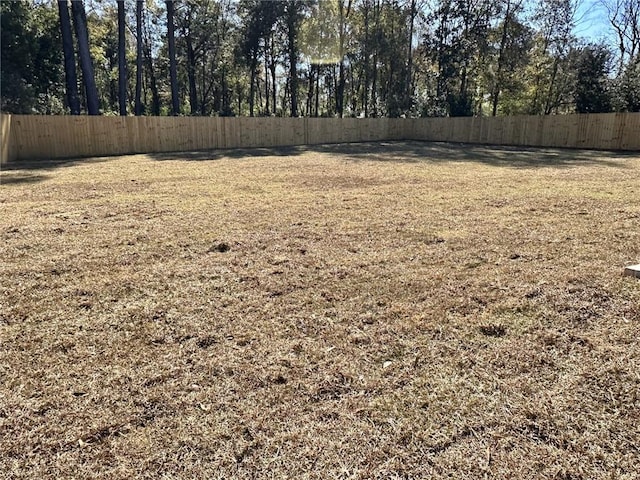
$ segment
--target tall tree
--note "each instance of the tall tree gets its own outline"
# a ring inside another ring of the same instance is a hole
[[[119,77],[118,86],[119,112],[121,116],[127,116],[127,82],[126,59],[126,51],[125,30],[126,26],[125,13],[125,4],[124,0],[117,0],[118,10],[118,79]]]
[[[503,13],[501,23],[495,31],[499,38],[498,42],[496,64],[492,81],[491,92],[491,112],[493,117],[497,115],[500,96],[504,89],[509,87],[510,82],[522,68],[526,66],[529,46],[529,30],[519,21],[518,16],[523,5],[523,0],[505,0],[501,6]]]
[[[414,49],[413,44],[413,40],[415,24],[418,13],[417,6],[417,0],[409,0],[409,26],[407,64],[407,76],[406,80],[407,84],[406,88],[407,88],[406,94],[413,104],[414,93],[413,82],[413,55]]]
[[[345,49],[347,30],[347,19],[349,18],[351,10],[351,0],[338,0],[338,21],[339,55],[339,76],[336,94],[336,109],[339,117],[343,117],[344,111],[344,97],[346,80],[345,73]]]
[[[100,107],[98,93],[96,85],[92,60],[89,45],[89,38],[85,8],[82,0],[72,0],[72,11],[77,41],[83,80],[86,95],[87,109],[89,115],[100,115],[99,111]]]
[[[609,88],[608,69],[608,61],[611,53],[604,46],[598,45],[586,45],[579,54],[577,59],[575,95],[576,109],[577,113],[605,113],[611,111],[611,100]]]
[[[182,34],[186,47],[187,63],[187,71],[190,111],[191,115],[195,115],[199,112],[198,105],[198,100],[196,76],[196,48],[194,45],[194,15],[195,5],[188,2],[185,6],[185,13],[180,22],[181,26]]]
[[[409,46],[410,10],[395,0],[386,0],[382,5],[380,26],[381,34],[378,48],[379,48],[380,67],[379,72],[380,77],[379,86],[381,105],[381,114],[385,116],[398,117],[409,112],[412,104],[411,98],[407,94],[407,77],[409,76],[407,60],[404,54]]]
[[[151,108],[150,113],[155,116],[160,116],[161,104],[158,81],[156,73],[156,63],[157,59],[154,59],[152,45],[157,44],[158,32],[154,31],[153,26],[159,23],[159,13],[157,9],[153,10],[147,8],[144,15],[143,30],[143,46],[145,69],[147,75],[146,82],[151,93]],[[148,7],[153,4],[147,4]]]
[[[632,61],[640,51],[640,2],[637,0],[600,0],[607,11],[610,24],[616,35],[616,41],[618,49],[618,75],[622,75],[625,69],[627,63]]]
[[[481,60],[486,56],[490,22],[495,10],[495,4],[488,0],[480,0],[473,2],[462,0],[439,0],[436,8],[427,16],[432,29],[425,37],[425,46],[436,71],[436,82],[431,111],[435,115],[467,116],[474,114],[474,102],[476,98]]]
[[[174,0],[166,0],[167,26],[169,60],[170,78],[172,105],[172,115],[180,115],[180,106],[178,89],[176,56],[175,35],[174,12]]]
[[[280,15],[282,6],[279,2],[255,0],[245,0],[241,5],[241,14],[243,18],[242,33],[243,40],[240,46],[243,58],[249,70],[250,82],[249,108],[251,117],[255,114],[255,98],[262,95],[258,84],[260,79],[259,74],[260,56],[263,60],[264,82],[264,108],[263,113],[269,114],[270,91],[269,86],[269,70],[275,75],[275,56],[272,50],[272,40],[274,33],[274,26]]]
[[[290,106],[290,114],[293,118],[298,116],[298,73],[297,66],[299,59],[299,50],[297,44],[303,4],[296,0],[288,0],[285,7],[287,42],[287,51],[289,63],[289,74]]]
[[[573,34],[574,22],[577,6],[576,0],[538,0],[533,17],[533,24],[537,31],[531,53],[533,61],[529,62],[528,69],[533,81],[531,89],[533,93],[528,111],[532,114],[549,114],[560,111],[571,101],[573,81],[573,76],[571,60],[577,41]]]
[[[143,111],[141,96],[142,96],[143,70],[143,41],[142,24],[143,8],[144,4],[143,0],[137,0],[136,3],[136,72],[135,95],[135,102],[134,111],[136,116],[142,115]]]
[[[80,115],[80,103],[78,91],[76,64],[69,11],[68,0],[58,0],[58,6],[60,21],[63,51],[64,55],[65,77],[66,92],[67,100],[71,114],[76,115]]]
[[[258,64],[259,47],[261,34],[260,0],[247,0],[241,4],[242,12],[244,19],[242,30],[242,42],[239,48],[242,53],[242,57],[248,66],[250,90],[249,91],[249,114],[252,118],[255,113],[255,100],[257,88]]]
[[[35,113],[58,114],[64,112],[64,79],[59,18],[53,4],[45,4],[22,0],[7,2],[0,2],[0,43],[1,47],[0,70],[0,110],[9,113]]]
[[[617,77],[617,107],[624,111],[635,112],[640,112],[640,53],[638,53],[635,58],[631,59],[628,63],[622,76]]]
[[[232,100],[234,81],[239,81],[238,76],[240,69],[237,61],[240,56],[238,50],[238,36],[233,24],[241,19],[236,14],[237,4],[231,0],[191,0],[181,4],[181,8],[176,10],[176,27],[180,33],[177,39],[178,61],[178,79],[186,79],[190,107],[192,114],[205,116],[214,113],[227,116],[232,114]]]

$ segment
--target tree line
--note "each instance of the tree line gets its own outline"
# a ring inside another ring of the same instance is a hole
[[[123,0],[21,0],[1,3],[1,108],[3,112],[48,114],[276,116],[358,116],[369,117],[552,114],[578,112],[640,111],[640,4],[635,0],[600,0],[614,41],[587,42],[574,34],[581,22],[579,0],[146,0],[127,2]]]

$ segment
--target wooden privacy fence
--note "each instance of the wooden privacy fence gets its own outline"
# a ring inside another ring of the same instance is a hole
[[[229,148],[266,147],[390,140],[417,140],[506,145],[624,150],[640,150],[640,113],[545,116],[441,118],[402,119],[309,118],[127,117],[2,115],[2,163],[17,160],[48,159]]]
[[[611,113],[609,114],[586,114],[539,116],[430,118],[418,119],[411,119],[411,139],[418,140],[520,146],[578,148],[612,150],[640,150],[640,113]]]

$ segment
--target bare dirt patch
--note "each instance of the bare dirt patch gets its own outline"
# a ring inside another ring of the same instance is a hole
[[[622,276],[623,266],[640,261],[640,156],[592,152],[512,149],[401,142],[395,143],[123,157],[88,161],[18,165],[2,172],[0,192],[2,253],[0,279],[0,475],[10,478],[551,478],[560,479],[637,478],[640,430],[640,281]]]

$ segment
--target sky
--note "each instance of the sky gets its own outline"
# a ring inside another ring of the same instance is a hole
[[[579,6],[576,19],[578,20],[575,30],[576,35],[590,42],[608,41],[611,37],[611,30],[606,10],[602,5],[600,0],[582,0]]]

